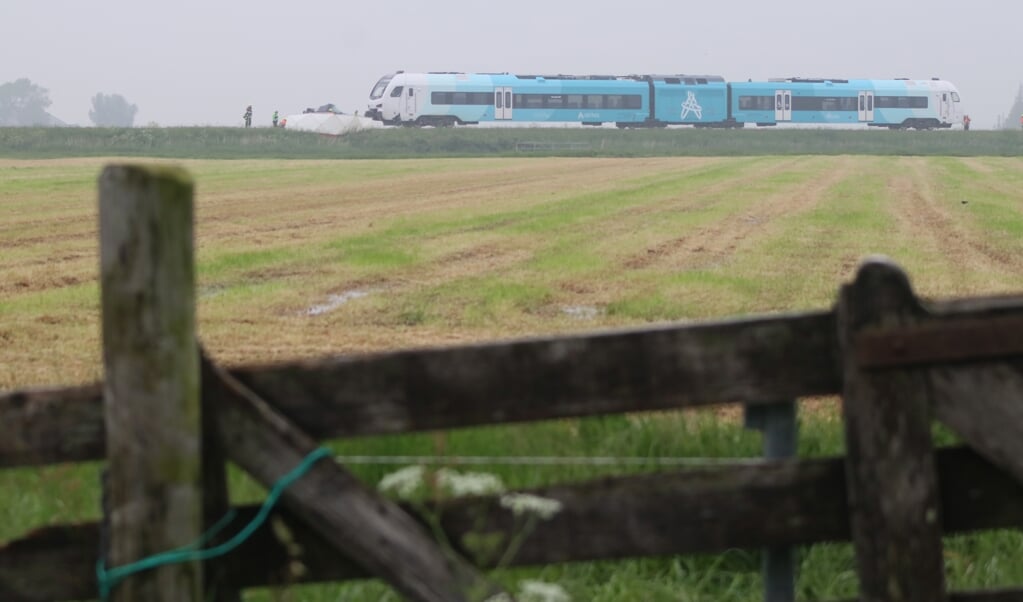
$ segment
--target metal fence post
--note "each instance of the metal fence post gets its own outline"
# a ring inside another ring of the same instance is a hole
[[[795,400],[786,400],[766,404],[744,405],[745,428],[762,431],[764,439],[764,457],[768,459],[783,459],[795,456],[797,448],[797,426],[796,415],[797,405]],[[763,551],[763,560],[764,598],[765,602],[793,602],[795,598],[795,550],[791,547],[769,547]]]

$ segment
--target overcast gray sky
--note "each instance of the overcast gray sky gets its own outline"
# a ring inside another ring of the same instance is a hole
[[[1019,49],[1023,19],[1023,3],[1018,0],[775,0],[596,0],[591,2],[450,0],[417,1],[315,0],[280,2],[223,0],[160,2],[145,0],[0,0],[0,84],[24,77],[49,90],[52,114],[71,124],[88,125],[92,98],[97,92],[120,94],[139,107],[135,125],[240,125],[246,104],[254,106],[254,125],[267,125],[275,108],[284,116],[333,101],[344,112],[364,110],[371,87],[382,74],[394,71],[469,71],[588,74],[667,73],[721,74],[729,81],[793,76],[946,78],[958,86],[975,128],[989,128],[1008,111],[1023,77],[1023,53]]]

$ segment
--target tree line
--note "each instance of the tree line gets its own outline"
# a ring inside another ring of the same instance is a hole
[[[1008,114],[1004,119],[999,122],[998,129],[1016,129],[1023,128],[1023,84],[1018,89],[1016,97]]]
[[[0,126],[8,127],[31,126],[59,126],[65,124],[47,111],[52,103],[49,97],[49,91],[26,78],[22,78],[15,81],[0,84]],[[92,108],[89,113],[90,119],[94,125],[101,127],[132,127],[139,107],[130,103],[121,94],[111,94],[97,93],[92,99]]]

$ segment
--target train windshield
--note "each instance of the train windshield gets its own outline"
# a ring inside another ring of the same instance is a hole
[[[390,74],[381,78],[375,85],[371,92],[370,99],[378,99],[382,97],[387,86],[393,78],[394,74]]]
[[[960,102],[960,98],[957,92],[953,91],[951,94],[952,98],[954,102]]]

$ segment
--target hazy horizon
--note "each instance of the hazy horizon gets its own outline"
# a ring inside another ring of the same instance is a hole
[[[97,93],[120,94],[139,108],[134,124],[240,126],[246,105],[254,106],[254,126],[268,126],[274,109],[283,116],[331,102],[346,113],[365,110],[369,91],[380,76],[397,70],[583,74],[686,73],[718,74],[730,81],[797,76],[806,77],[947,79],[957,86],[976,129],[992,128],[1010,108],[1023,77],[1012,46],[1023,18],[1023,5],[980,0],[967,9],[963,3],[940,0],[914,6],[870,0],[840,6],[811,0],[791,0],[783,6],[761,3],[742,7],[732,3],[687,4],[639,0],[622,5],[566,5],[526,0],[504,6],[459,0],[380,7],[313,0],[283,7],[265,1],[202,3],[191,0],[153,6],[125,0],[57,1],[46,3],[13,2],[6,6],[0,33],[0,84],[26,78],[49,91],[51,114],[70,124],[88,126],[92,97]]]

